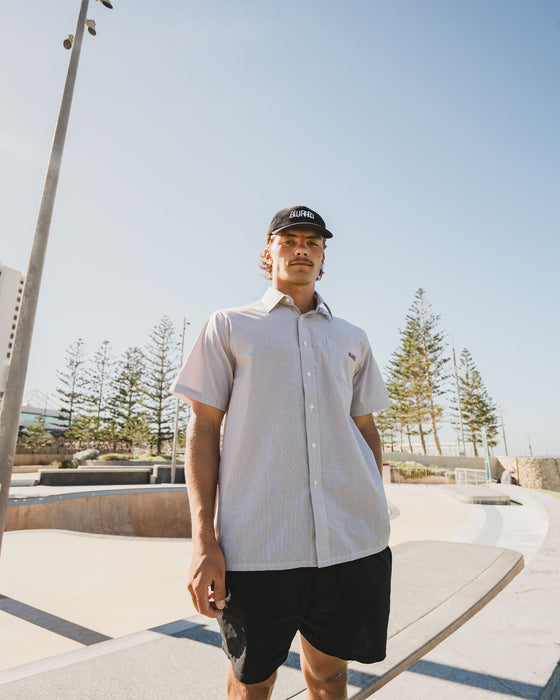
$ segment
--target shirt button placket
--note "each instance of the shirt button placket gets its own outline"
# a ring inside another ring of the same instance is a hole
[[[308,449],[309,473],[313,514],[315,526],[316,549],[317,557],[319,563],[328,557],[328,529],[326,517],[326,511],[321,484],[322,475],[320,441],[320,427],[316,378],[316,362],[310,330],[310,326],[314,318],[301,315],[299,322],[300,346],[300,354],[304,391],[306,430]]]

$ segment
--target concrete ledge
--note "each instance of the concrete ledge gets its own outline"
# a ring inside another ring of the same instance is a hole
[[[103,485],[150,484],[151,468],[92,468],[86,467],[75,469],[40,469],[38,481],[39,486],[57,486],[62,485],[66,486],[83,485]]]
[[[445,586],[440,590],[441,600],[433,600],[431,609],[423,611],[418,603],[414,606],[414,601],[402,600],[405,581],[397,579],[397,594],[392,602],[398,611],[404,605],[405,609],[403,619],[397,622],[398,629],[390,628],[386,660],[374,665],[376,678],[351,697],[355,700],[367,698],[434,648],[483,608],[509,584],[523,569],[523,558],[520,553],[509,550],[473,545],[461,545],[453,551],[451,543],[424,542],[420,543],[406,543],[400,546],[400,560],[397,565],[408,578],[408,598],[418,590],[430,586],[436,576],[446,576],[454,580],[454,584]],[[349,667],[354,671],[371,673],[372,666],[352,662]],[[451,571],[438,571],[443,561]],[[442,597],[454,589],[453,593],[447,598]],[[413,612],[406,617],[411,605]],[[459,568],[461,576],[454,576]],[[428,607],[424,598],[422,607]],[[476,573],[477,567],[483,567]],[[412,579],[414,586],[409,586]]]
[[[395,678],[377,693],[380,700],[392,700],[396,698],[468,698],[474,700],[485,700],[490,697],[516,697],[534,700],[557,700],[560,696],[560,670],[558,664],[560,657],[560,629],[559,625],[560,593],[560,502],[557,498],[517,486],[501,485],[500,489],[508,493],[513,501],[520,503],[544,519],[549,526],[536,551],[531,554],[524,570],[492,601],[474,618],[464,625],[417,664]],[[515,507],[513,511],[521,511],[522,507]],[[532,533],[525,533],[529,540]]]
[[[441,485],[439,490],[451,497],[463,503],[486,505],[511,505],[512,501],[509,492],[502,490],[499,485],[488,486],[474,485]]]
[[[56,529],[90,533],[139,537],[161,537],[182,538],[191,537],[191,529],[187,491],[185,487],[161,487],[152,487],[105,490],[101,491],[70,491],[32,497],[10,498],[7,511],[6,531],[30,529]],[[46,489],[39,487],[35,489],[44,495]]]
[[[171,466],[155,466],[153,471],[155,483],[171,483]],[[175,483],[185,484],[185,474],[183,466],[176,466],[176,476]]]

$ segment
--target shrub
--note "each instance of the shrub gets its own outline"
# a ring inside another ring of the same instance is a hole
[[[64,459],[60,464],[60,469],[77,468],[78,466],[78,461],[73,459]]]
[[[97,459],[104,461],[128,461],[132,459],[132,453],[127,453],[123,454],[121,453],[105,453],[107,454],[100,455]]]
[[[426,468],[416,468],[410,467],[400,470],[401,477],[405,479],[420,479],[426,476]]]
[[[171,461],[172,456],[167,454],[147,453],[143,453],[141,454],[135,454],[133,461],[162,461],[164,460]]]

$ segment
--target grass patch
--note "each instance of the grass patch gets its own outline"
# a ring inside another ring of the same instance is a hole
[[[164,461],[162,460],[171,461],[172,456],[167,454],[147,453],[134,454],[130,453],[106,453],[99,456],[97,459],[103,461]]]
[[[132,459],[132,453],[106,453],[99,456],[97,460],[104,461],[127,461]]]
[[[538,490],[541,492],[557,498],[560,499],[560,492],[556,491],[547,490],[541,489]]]
[[[147,453],[137,455],[132,458],[131,461],[163,461],[161,460],[172,461],[172,455],[167,454]]]

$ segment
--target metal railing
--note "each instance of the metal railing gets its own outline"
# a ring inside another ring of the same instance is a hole
[[[455,479],[457,484],[478,485],[487,483],[487,476],[485,470],[461,468],[457,468],[455,471]]]

